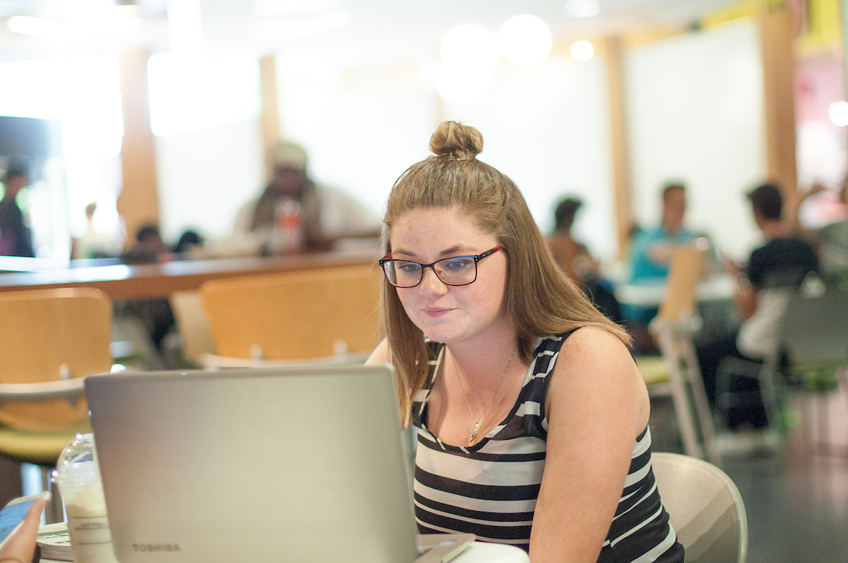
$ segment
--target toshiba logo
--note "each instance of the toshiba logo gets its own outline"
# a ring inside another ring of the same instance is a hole
[[[151,544],[133,544],[134,551],[139,552],[179,552],[180,548],[178,544],[174,543],[173,544],[169,543],[155,544],[149,543]]]

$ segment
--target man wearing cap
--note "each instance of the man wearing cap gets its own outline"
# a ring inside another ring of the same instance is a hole
[[[279,223],[281,208],[294,209],[298,216],[297,222],[301,231],[303,247],[307,250],[319,250],[328,248],[336,239],[345,238],[378,237],[380,229],[380,219],[352,197],[338,190],[325,186],[317,186],[307,175],[308,158],[305,150],[298,144],[282,140],[272,148],[270,156],[274,167],[272,180],[257,200],[244,205],[237,218],[235,230],[237,234],[249,234],[261,254],[275,253],[273,238]]]

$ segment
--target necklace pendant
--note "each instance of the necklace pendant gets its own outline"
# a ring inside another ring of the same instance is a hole
[[[472,442],[475,438],[477,434],[477,429],[479,425],[479,422],[475,422],[475,426],[471,429],[470,434],[470,439]]]

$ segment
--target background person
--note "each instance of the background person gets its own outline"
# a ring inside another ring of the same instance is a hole
[[[742,321],[740,325],[711,341],[698,346],[697,354],[707,396],[711,403],[715,404],[718,366],[724,357],[738,357],[761,362],[778,344],[780,320],[791,296],[799,287],[808,274],[818,271],[818,261],[815,250],[808,242],[791,234],[782,219],[783,202],[780,190],[776,185],[766,183],[746,194],[751,203],[754,221],[766,240],[764,245],[752,251],[746,267],[735,267],[738,282],[735,300]],[[731,429],[746,425],[759,429],[768,426],[764,406],[760,403],[752,406],[731,409],[727,423]],[[752,379],[746,379],[740,391],[757,391],[760,383]]]
[[[272,148],[273,177],[257,200],[249,202],[239,211],[236,221],[235,235],[252,241],[252,247],[262,254],[274,253],[273,236],[282,204],[287,201],[296,202],[302,231],[302,242],[306,250],[328,249],[337,239],[348,238],[379,237],[380,219],[354,198],[334,188],[317,184],[307,174],[308,160],[306,151],[298,144],[282,140]]]
[[[165,244],[162,238],[158,227],[153,224],[145,224],[138,229],[135,236],[135,242],[122,256],[122,260],[128,264],[153,264],[170,261],[174,258],[169,249]]]
[[[671,257],[676,249],[693,244],[694,235],[684,227],[686,204],[686,191],[683,183],[669,183],[662,190],[662,208],[660,225],[654,228],[639,228],[632,231],[628,250],[629,272],[627,283],[633,285],[662,285],[667,279]],[[648,328],[651,321],[658,313],[659,304],[646,305],[623,302],[621,309],[628,331],[633,339],[633,350],[635,354],[658,355],[659,350]]]
[[[572,231],[577,212],[582,205],[582,200],[572,197],[565,197],[558,202],[554,211],[554,230],[548,237],[548,244],[556,261],[567,275],[582,288],[594,305],[609,318],[619,324],[623,322],[620,306],[614,294],[612,285],[601,277],[600,266],[585,244],[574,239]]]
[[[173,248],[173,253],[177,259],[183,259],[200,258],[207,257],[204,248],[205,239],[195,229],[187,229],[181,234]]]
[[[385,252],[381,313],[387,336],[368,362],[390,362],[396,367],[402,416],[418,428],[414,490],[419,531],[425,533],[449,531],[474,533],[483,541],[510,543],[528,549],[533,561],[683,561],[683,550],[669,524],[650,467],[649,401],[644,382],[627,349],[628,334],[597,311],[556,263],[520,192],[508,177],[476,159],[484,142],[478,130],[449,121],[440,125],[429,142],[435,155],[410,167],[396,183],[388,199],[383,240]]]
[[[155,350],[142,354],[147,356],[146,363],[152,370],[162,363],[160,355],[163,348],[163,341],[167,335],[175,326],[175,318],[168,298],[155,297],[123,300],[115,300],[116,313],[128,314],[141,322]],[[122,255],[123,262],[130,265],[158,264],[174,260],[176,256],[164,242],[157,226],[153,224],[145,224],[136,231],[135,244]],[[147,343],[138,343],[139,350],[148,349]]]
[[[593,277],[599,274],[599,265],[585,244],[574,239],[572,232],[577,212],[584,203],[579,199],[572,197],[565,197],[558,202],[554,210],[554,230],[548,237],[548,242],[554,257],[559,265],[570,278],[576,281],[589,277]]]
[[[32,244],[32,236],[30,228],[26,224],[23,214],[16,201],[18,195],[29,183],[29,176],[25,162],[20,161],[12,161],[3,175],[4,193],[3,198],[0,202],[0,255],[22,257],[34,257],[35,255]]]
[[[686,189],[682,183],[673,183],[665,186],[662,191],[662,203],[661,224],[656,228],[642,230],[634,234],[630,255],[630,266],[629,283],[662,282],[667,278],[672,254],[678,248],[691,245],[695,236],[684,225],[686,206]]]

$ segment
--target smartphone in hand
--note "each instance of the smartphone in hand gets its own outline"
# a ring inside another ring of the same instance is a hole
[[[0,545],[10,533],[24,520],[29,509],[34,502],[41,498],[49,498],[50,492],[44,492],[39,494],[14,499],[7,504],[0,512]]]

